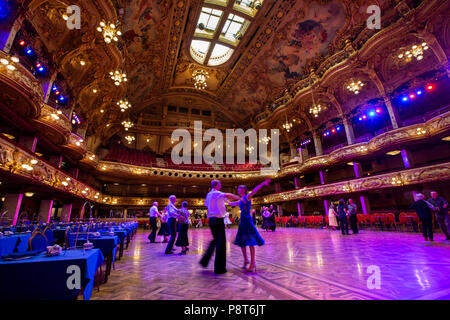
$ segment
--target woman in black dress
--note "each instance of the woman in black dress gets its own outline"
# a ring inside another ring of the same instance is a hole
[[[184,201],[181,206],[180,210],[178,211],[179,215],[177,219],[178,227],[179,228],[178,233],[177,239],[175,245],[182,248],[180,255],[184,255],[189,250],[188,245],[189,245],[188,238],[189,216],[189,212],[187,208],[188,202]]]
[[[162,215],[160,219],[160,230],[159,230],[157,235],[159,236],[163,236],[163,241],[161,242],[167,242],[168,240],[168,236],[170,235],[170,231],[168,223],[168,218],[167,209],[165,208],[162,213]]]

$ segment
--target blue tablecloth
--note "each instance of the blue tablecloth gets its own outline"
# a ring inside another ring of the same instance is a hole
[[[105,258],[112,250],[113,252],[113,263],[114,261],[115,253],[117,249],[117,245],[119,244],[119,236],[102,236],[100,237],[89,237],[89,242],[93,243],[94,247],[100,249]],[[86,241],[86,236],[80,235],[77,240],[77,246],[83,245]],[[75,234],[69,234],[69,243],[71,247],[75,245],[75,238],[76,238]]]
[[[69,289],[68,282],[70,283],[69,277],[74,277],[74,271],[68,273],[69,266],[78,266],[80,270],[81,279],[81,289],[84,285],[83,295],[85,300],[89,300],[92,293],[95,273],[105,259],[99,249],[86,250],[83,254],[83,250],[72,250],[64,251],[61,255],[53,257],[47,257],[43,254],[25,260],[13,261],[8,261],[0,260],[0,299],[39,299],[62,300],[75,299],[80,289]]]
[[[3,238],[0,238],[0,257],[8,255],[12,253],[15,248],[17,244],[17,247],[18,251],[16,252],[22,252],[27,251],[28,247],[28,241],[31,235],[31,233],[26,233],[22,234],[17,234],[9,236],[3,236]],[[17,242],[19,241],[18,245]]]

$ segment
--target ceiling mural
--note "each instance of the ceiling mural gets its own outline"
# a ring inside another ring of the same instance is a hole
[[[170,27],[169,22],[170,18],[171,8],[173,1],[163,0],[141,0],[137,1],[129,1],[126,7],[123,24],[123,34],[122,38],[127,52],[126,63],[126,70],[128,78],[128,95],[132,104],[136,105],[140,102],[150,98],[159,87],[163,70],[162,66],[164,59],[164,53],[167,42],[167,31]]]
[[[345,8],[340,1],[334,0],[322,6],[315,2],[305,7],[305,2],[299,1],[294,8],[285,19],[286,23],[280,25],[279,30],[259,55],[255,58],[253,63],[236,85],[241,90],[230,93],[226,103],[245,110],[262,110],[265,103],[283,93],[284,88],[299,80],[303,76],[305,63],[318,55],[326,55],[330,44],[336,35],[337,31],[345,25]]]

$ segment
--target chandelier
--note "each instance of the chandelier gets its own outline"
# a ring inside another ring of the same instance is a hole
[[[209,77],[209,75],[207,71],[203,69],[198,69],[194,71],[192,75],[194,82],[194,87],[197,89],[206,89],[207,85],[206,81]]]
[[[355,95],[359,94],[359,93],[361,89],[365,84],[360,81],[352,81],[347,87],[348,90],[353,92]]]
[[[128,144],[131,144],[135,139],[135,137],[130,135],[126,135],[128,136],[125,136],[125,138],[128,142]]]
[[[293,125],[292,122],[288,122],[287,115],[286,116],[286,121],[287,122],[283,123],[282,127],[288,132],[290,132],[291,129]]]
[[[127,131],[129,131],[127,130],[135,125],[129,120],[125,120],[121,123],[124,127],[126,132]]]
[[[315,105],[314,103],[313,107],[310,108],[309,113],[313,114],[315,116],[313,117],[318,117],[319,112],[320,114],[321,109],[321,105]]]
[[[411,62],[413,56],[417,60],[422,60],[423,58],[424,51],[428,50],[429,48],[426,42],[424,42],[420,45],[415,44],[408,50],[399,54],[398,57],[399,59],[403,59],[407,62]]]
[[[14,71],[16,68],[14,65],[14,63],[18,63],[19,62],[19,58],[15,56],[12,56],[8,58],[1,58],[0,61],[1,64],[5,65],[8,70]]]
[[[117,70],[114,72],[110,72],[111,79],[113,80],[116,86],[119,86],[122,81],[125,82],[127,82],[127,78],[126,74],[121,72],[122,71]]]
[[[314,115],[314,117],[318,117],[318,115],[322,109],[320,104],[316,105],[314,97],[313,88],[311,85],[311,90],[312,100],[313,104],[311,108],[310,106],[309,113]]]
[[[117,102],[117,106],[118,104],[122,112],[126,112],[124,111],[131,107],[131,104],[127,101],[129,100],[119,100],[121,101]]]
[[[121,36],[121,31],[117,30],[117,25],[113,24],[114,23],[107,24],[103,21],[102,20],[97,28],[97,31],[102,33],[104,38],[104,41],[109,44],[113,40],[117,42],[118,41],[118,37],[116,36]]]

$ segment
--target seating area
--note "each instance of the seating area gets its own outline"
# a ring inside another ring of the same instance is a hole
[[[1,283],[7,283],[9,276],[16,277],[6,272],[13,263],[19,273],[21,269],[17,266],[22,260],[27,263],[22,266],[31,268],[27,274],[31,275],[35,273],[40,274],[38,266],[42,261],[50,264],[47,269],[51,269],[52,263],[58,264],[59,258],[64,259],[68,257],[75,263],[82,265],[90,270],[90,277],[79,291],[73,291],[49,292],[49,296],[35,290],[30,290],[26,296],[33,299],[40,298],[52,299],[54,294],[68,295],[64,298],[77,299],[81,294],[85,300],[90,298],[94,285],[99,292],[101,285],[107,282],[116,260],[120,260],[137,230],[137,222],[124,222],[118,223],[111,221],[90,220],[66,223],[22,223],[14,226],[4,225],[0,227],[0,257],[4,260],[0,264],[0,275],[8,275],[8,277],[1,277]],[[15,290],[8,292],[9,298],[23,296],[23,287],[28,276],[22,276],[23,280],[14,282]],[[51,275],[43,271],[40,281],[48,282]],[[5,298],[1,293],[0,297]]]
[[[386,231],[415,232],[421,231],[421,223],[418,216],[415,212],[400,212],[397,221],[394,213],[375,212],[367,215],[363,214],[357,214],[358,227],[362,229],[377,231]],[[282,227],[291,226],[309,228],[318,228],[328,226],[328,217],[318,216],[297,216],[293,217],[275,217],[276,224]],[[433,219],[436,228],[437,228],[436,219]]]
[[[164,158],[157,157],[154,153],[140,150],[132,149],[120,146],[115,146],[110,148],[108,153],[103,160],[113,162],[123,163],[138,166],[148,167],[165,168],[179,170],[204,171],[253,171],[260,170],[263,165],[259,163],[255,164],[246,163],[244,164],[217,164],[211,165],[206,163],[198,164],[174,164],[170,155],[164,155]]]

